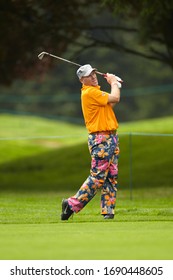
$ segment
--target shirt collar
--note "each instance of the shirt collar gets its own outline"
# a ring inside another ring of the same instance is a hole
[[[100,86],[99,85],[95,86],[90,86],[82,84],[82,89],[86,89],[92,87],[90,88],[95,88],[100,89]]]

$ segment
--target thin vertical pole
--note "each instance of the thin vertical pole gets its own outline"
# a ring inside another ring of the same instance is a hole
[[[130,196],[130,200],[134,199],[133,198],[133,195],[132,190],[133,192],[132,187],[132,179],[133,181],[132,174],[132,133],[129,133],[129,182]]]

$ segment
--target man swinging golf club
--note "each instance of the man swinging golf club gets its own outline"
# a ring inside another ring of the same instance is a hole
[[[101,215],[103,215],[104,219],[113,219],[116,200],[118,169],[119,145],[118,135],[117,133],[118,123],[112,107],[120,102],[120,89],[121,85],[116,76],[108,73],[104,77],[110,85],[111,89],[110,93],[101,90],[100,86],[98,85],[97,74],[97,69],[93,68],[89,63],[80,67],[77,71],[77,76],[82,84],[81,95],[82,110],[87,130],[88,130],[88,145],[91,158],[91,165],[90,174],[74,196],[70,197],[67,199],[63,199],[62,204],[61,220],[68,220],[73,213],[79,213],[95,195],[100,188],[101,192]]]

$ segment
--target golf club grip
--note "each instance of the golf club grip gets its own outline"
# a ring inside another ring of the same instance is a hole
[[[104,77],[108,76],[107,75],[107,74],[99,72],[100,71],[96,71],[96,73],[103,76]],[[123,81],[121,78],[115,75],[116,78],[118,82],[122,83]]]

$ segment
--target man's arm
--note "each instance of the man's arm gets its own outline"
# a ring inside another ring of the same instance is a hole
[[[107,81],[111,86],[111,91],[108,97],[108,104],[109,102],[111,106],[113,106],[118,103],[119,103],[120,99],[120,90],[117,83],[117,80],[115,76],[116,75],[110,74],[107,73],[106,77],[105,77]]]

